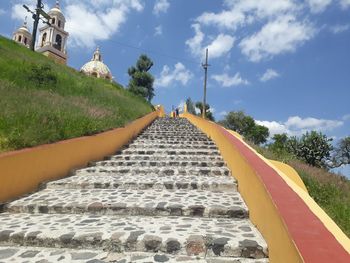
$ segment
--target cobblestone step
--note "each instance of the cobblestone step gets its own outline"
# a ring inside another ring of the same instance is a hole
[[[172,140],[168,139],[162,140],[160,139],[151,141],[149,140],[135,139],[133,142],[133,144],[145,144],[150,145],[154,143],[157,144],[167,144],[174,145],[172,144],[185,145],[191,145],[194,147],[196,147],[198,145],[207,145],[216,146],[214,145],[216,144],[209,140],[207,141],[186,141]]]
[[[161,135],[157,134],[153,135],[147,134],[142,134],[137,137],[140,139],[155,140],[162,139],[160,140],[174,139],[179,140],[198,141],[208,141],[208,137],[204,135],[200,136],[191,136],[187,135],[179,136],[175,136],[170,134],[168,135]]]
[[[214,145],[197,145],[194,147],[193,145],[187,144],[189,145],[183,144],[159,144],[151,143],[147,144],[143,143],[134,143],[128,146],[129,149],[140,149],[151,148],[166,149],[170,149],[174,150],[177,149],[184,150],[196,148],[194,149],[199,150],[216,150],[217,152],[218,148]]]
[[[145,133],[141,135],[140,136],[141,139],[144,136],[149,136],[157,138],[160,137],[163,139],[173,138],[174,139],[180,139],[186,137],[186,138],[190,138],[194,139],[196,138],[203,139],[207,139],[206,135],[198,134],[174,133],[175,134],[167,133],[162,133],[164,134],[158,133]]]
[[[78,176],[73,176],[45,184],[47,188],[52,189],[64,188],[69,189],[123,189],[144,190],[148,189],[157,190],[176,190],[180,189],[185,190],[197,190],[220,191],[225,191],[230,192],[237,191],[237,186],[236,182],[232,177],[222,176],[217,176],[209,178],[202,176],[185,176],[181,175],[177,176],[162,176],[155,174],[129,176],[119,175],[121,176],[101,175],[85,175],[81,174]]]
[[[123,166],[109,166],[95,166],[79,170],[74,173],[74,175],[78,175],[82,173],[87,174],[95,174],[116,175],[127,174],[131,176],[137,175],[156,174],[163,176],[177,175],[200,176],[229,176],[231,171],[226,167],[193,167],[189,168],[185,167],[136,167],[129,166],[131,167]]]
[[[157,262],[162,262],[173,263],[177,262],[192,263],[267,263],[267,259],[259,259],[229,258],[225,257],[221,258],[214,258],[190,256],[177,256],[163,253],[137,252],[122,253],[106,252],[99,250],[62,249],[35,247],[14,247],[4,246],[0,248],[0,262],[15,262],[17,263],[22,262],[41,263],[60,262],[91,263],[107,263],[111,262],[118,263],[134,263]]]
[[[141,161],[133,160],[135,161],[125,160],[104,160],[106,161],[97,162],[93,162],[89,164],[91,165],[101,167],[109,166],[118,167],[174,167],[184,167],[188,168],[197,167],[222,167],[226,166],[224,161],[178,161],[176,160],[168,161],[152,160],[154,161],[147,160]]]
[[[267,254],[267,246],[259,233],[248,220],[232,219],[177,217],[155,217],[151,218],[139,217],[130,217],[83,215],[41,214],[14,214],[2,213],[0,217],[0,245],[12,246],[17,245],[59,248],[78,248],[103,250],[113,252],[133,252],[137,251],[150,252],[162,252],[170,254],[193,256],[193,255],[213,257],[223,256],[228,257],[261,258],[265,258]]]
[[[121,215],[170,216],[216,217],[225,218],[248,218],[248,210],[239,193],[235,192],[217,192],[197,190],[188,191],[184,190],[171,191],[165,190],[154,191],[111,189],[90,189],[86,190],[78,189],[46,189],[18,200],[12,202],[5,206],[5,211],[13,213],[67,213],[79,214],[87,212],[98,215],[108,215],[112,214]]]
[[[209,150],[201,149],[203,150],[191,149],[163,149],[147,147],[143,147],[145,148],[133,149],[128,148],[122,151],[123,154],[143,154],[152,155],[156,154],[161,155],[220,155],[219,151],[217,150]]]
[[[199,161],[197,162],[204,161],[223,161],[222,157],[218,155],[217,156],[199,155],[178,155],[180,156],[172,155],[158,154],[150,155],[140,154],[142,155],[134,154],[124,154],[120,155],[107,156],[104,160],[139,160],[146,161],[144,160],[161,161]]]

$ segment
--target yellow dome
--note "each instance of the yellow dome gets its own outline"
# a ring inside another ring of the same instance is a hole
[[[81,73],[82,72],[87,75],[92,76],[99,78],[109,79],[112,80],[112,75],[110,70],[107,65],[105,65],[102,61],[101,53],[100,52],[99,48],[97,48],[97,49],[94,53],[92,60],[84,65],[81,69]]]

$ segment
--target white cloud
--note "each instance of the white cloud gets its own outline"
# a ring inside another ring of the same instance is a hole
[[[230,76],[226,73],[219,75],[213,75],[211,78],[215,80],[221,85],[224,87],[231,87],[241,85],[248,85],[249,83],[249,81],[242,78],[240,74],[241,73],[237,73],[232,77]]]
[[[284,122],[268,121],[261,121],[257,120],[256,122],[260,125],[262,125],[269,128],[271,137],[275,134],[287,133],[289,135],[294,135],[298,136],[304,134],[305,132],[314,130],[323,132],[327,131],[331,131],[339,127],[343,126],[344,122],[337,120],[333,120],[319,119],[310,117],[306,118],[302,118],[298,116],[293,116],[288,118],[288,120]]]
[[[308,4],[312,13],[319,13],[324,11],[328,5],[332,3],[332,0],[306,0],[306,1]]]
[[[242,25],[245,21],[245,16],[242,12],[235,10],[225,10],[219,13],[212,13],[206,12],[204,13],[196,19],[197,21],[198,22],[204,25],[215,25],[222,28],[231,29],[235,29],[240,25]]]
[[[344,32],[350,29],[350,24],[345,24],[343,25],[338,25],[332,26],[329,28],[332,33],[336,34]]]
[[[297,22],[293,16],[288,15],[280,17],[275,20],[268,23],[258,32],[249,37],[244,38],[239,45],[242,51],[242,53],[249,57],[250,60],[254,62],[258,62],[263,59],[272,57],[276,55],[295,51],[295,49],[306,41],[312,38],[314,34],[314,30],[312,26],[306,22]]]
[[[215,39],[205,48],[204,49],[208,48],[209,50],[210,58],[217,58],[222,56],[228,53],[232,48],[234,44],[235,39],[229,35],[219,34],[216,39]]]
[[[29,14],[25,8],[24,10],[23,4],[26,4],[31,10],[35,10],[35,6],[33,5],[32,1],[28,0],[24,0],[23,3],[21,2],[12,6],[11,13],[11,18],[16,20],[23,21],[24,21],[25,17],[30,17],[30,12]]]
[[[193,24],[192,27],[194,29],[195,33],[195,35],[191,38],[186,41],[186,45],[189,46],[191,53],[196,56],[201,55],[202,49],[202,43],[204,39],[204,34],[201,30],[201,28],[200,24]]]
[[[261,19],[274,17],[289,11],[290,12],[295,10],[296,6],[293,0],[288,0],[268,1],[268,2],[260,0],[226,0],[225,5],[228,9],[222,11],[217,13],[209,12],[205,12],[195,20],[201,24],[209,26],[217,26],[223,29],[236,30],[237,28]]]
[[[310,118],[301,119],[303,118],[296,116],[294,116],[289,118],[285,124],[288,128],[293,129],[311,130],[314,129],[331,130],[344,124],[342,121],[332,120],[319,119],[308,117]]]
[[[281,75],[278,72],[272,69],[267,69],[267,71],[261,76],[260,81],[265,82],[272,79],[279,77]]]
[[[227,111],[222,111],[217,114],[221,117],[227,116],[226,115],[229,113]]]
[[[161,13],[166,13],[169,7],[170,7],[170,2],[169,4],[168,0],[156,0],[156,2],[153,9],[153,13],[157,15],[159,15]]]
[[[344,8],[344,10],[350,7],[350,0],[340,0],[340,3],[343,10]]]
[[[85,0],[81,1],[75,0],[66,0],[67,5],[61,5],[62,8],[67,20],[66,27],[65,29],[71,34],[69,39],[73,45],[90,48],[96,45],[96,41],[106,40],[111,38],[113,34],[117,33],[122,25],[126,22],[128,15],[131,11],[137,11],[139,12],[143,10],[143,2],[139,0],[119,0],[109,1],[105,0],[89,1]]]
[[[343,121],[347,121],[350,120],[350,114],[347,114],[343,116],[342,119]]]
[[[291,133],[286,126],[282,123],[281,123],[274,121],[262,121],[256,120],[256,122],[259,126],[260,125],[267,127],[269,129],[270,135],[271,137],[276,134],[279,134],[286,133],[290,135],[291,135]]]
[[[155,31],[154,35],[157,36],[162,35],[163,32],[162,25],[158,25],[160,26],[155,27]]]
[[[201,26],[198,24],[193,24],[192,27],[195,31],[195,35],[190,39],[186,40],[186,45],[189,47],[192,54],[197,57],[201,57],[205,53],[205,49],[208,48],[209,50],[209,54],[210,58],[218,58],[228,53],[234,46],[235,38],[229,35],[224,34],[220,34],[213,40],[208,45],[204,45],[203,43],[205,36],[201,30]]]
[[[190,70],[186,69],[186,68],[182,63],[178,62],[174,67],[174,69],[172,72],[170,69],[167,65],[164,66],[161,72],[159,77],[155,79],[155,86],[158,87],[168,87],[178,82],[182,84],[184,86],[192,79],[193,75]]]

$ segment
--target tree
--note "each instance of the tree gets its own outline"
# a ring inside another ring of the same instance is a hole
[[[245,115],[246,114],[242,111],[239,111],[235,112],[230,112],[226,115],[224,120],[220,122],[220,123],[228,129],[235,131],[240,134],[244,136],[255,126],[255,122],[253,118],[249,116]]]
[[[211,105],[207,104],[205,106],[205,113],[206,119],[213,121],[215,121],[215,119],[211,111],[210,110],[210,106]],[[200,110],[200,116],[204,115],[203,114],[203,103],[201,102],[197,102],[194,106]]]
[[[258,145],[266,142],[269,135],[269,128],[256,124],[254,120],[251,116],[246,115],[243,111],[238,111],[236,112],[229,112],[225,117],[220,123],[222,125],[227,128],[235,131],[242,135],[248,140]]]
[[[196,115],[196,112],[194,103],[191,99],[190,96],[189,99],[188,97],[186,101],[187,109],[188,113],[195,115]]]
[[[343,165],[347,165],[350,164],[350,136],[349,136],[340,140],[336,148],[335,149],[334,154],[332,160],[332,165],[331,163],[332,168],[339,167]]]
[[[332,139],[329,138],[325,135],[320,132],[318,133],[314,131],[309,132],[311,133],[307,132],[300,137],[302,138],[291,137],[288,142],[288,150],[292,153],[298,158],[304,161],[309,165],[321,168],[328,168],[328,166],[333,148],[331,143]]]
[[[261,125],[257,125],[257,124],[254,126],[247,132],[246,137],[247,139],[257,145],[259,145],[266,142],[268,137],[269,137],[269,129],[266,127]]]
[[[272,142],[269,146],[269,149],[278,154],[287,151],[287,144],[289,139],[287,134],[285,133],[281,134],[276,134],[272,137],[273,143]]]
[[[128,69],[128,73],[131,78],[129,82],[128,89],[133,93],[137,95],[141,96],[145,98],[149,101],[151,101],[154,96],[154,87],[153,89],[154,78],[148,71],[152,68],[153,64],[152,60],[145,55],[144,54],[139,57],[139,58],[136,64],[136,67],[133,66]]]

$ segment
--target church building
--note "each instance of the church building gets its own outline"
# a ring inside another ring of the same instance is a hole
[[[102,58],[102,56],[99,47],[98,47],[94,53],[91,61],[87,63],[81,68],[81,72],[89,76],[93,76],[93,77],[106,79],[112,81],[113,78],[110,70],[109,70],[108,66],[103,63]]]
[[[64,16],[60,8],[59,1],[57,0],[55,7],[50,10],[48,14],[51,18],[49,22],[52,25],[45,25],[39,29],[39,35],[38,42],[36,47],[36,51],[43,54],[59,63],[63,64],[67,64],[67,49],[66,45],[69,34],[64,30],[66,21]],[[32,40],[32,35],[29,33],[26,21],[23,26],[18,29],[14,34],[13,40],[28,47],[29,47]]]
[[[29,48],[31,44],[32,40],[32,35],[29,31],[27,25],[27,20],[26,18],[22,26],[15,31],[13,35],[13,40]]]
[[[69,34],[65,29],[66,20],[60,8],[59,0],[56,0],[56,5],[47,13],[51,17],[50,22],[51,26],[46,24],[39,29],[39,35],[35,50],[38,52],[43,54],[61,64],[67,64],[67,41]],[[97,48],[93,55],[92,60],[85,64],[80,71],[89,76],[105,79],[113,81],[113,76],[108,66],[103,63],[102,56],[99,48]],[[13,40],[29,48],[32,41],[32,35],[29,31],[27,25],[27,19],[24,23],[18,30],[16,30],[13,35]]]

